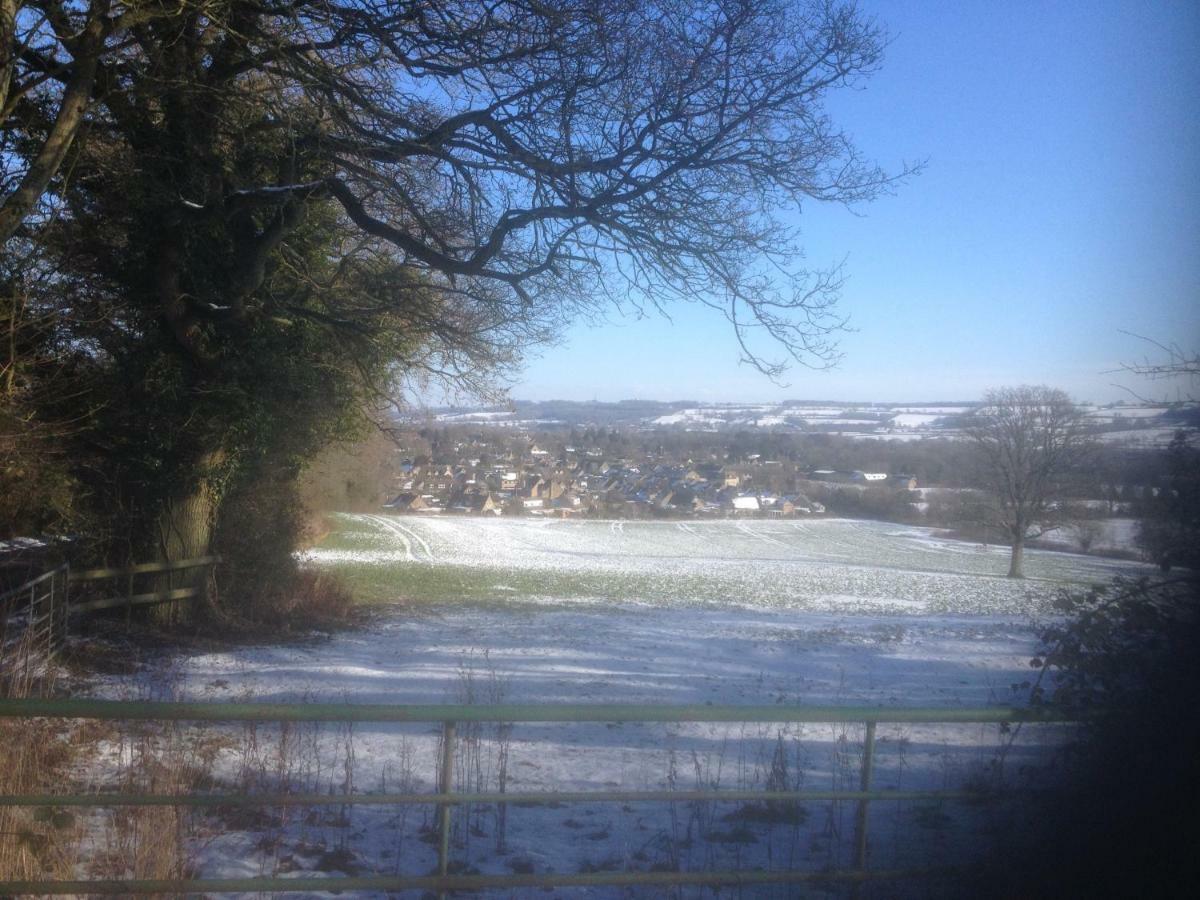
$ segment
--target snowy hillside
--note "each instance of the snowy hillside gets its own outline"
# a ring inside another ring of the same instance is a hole
[[[837,434],[860,439],[908,440],[958,436],[963,416],[971,411],[973,404],[961,401],[906,404],[787,401],[776,403],[724,403],[629,401],[614,403],[531,402],[518,401],[507,407],[435,409],[430,413],[434,421],[444,425],[483,425],[529,429],[587,426],[676,429],[709,432],[762,429],[776,432]],[[1104,442],[1139,447],[1161,446],[1169,441],[1178,427],[1197,424],[1194,410],[1141,402],[1102,406],[1084,405],[1086,420]]]

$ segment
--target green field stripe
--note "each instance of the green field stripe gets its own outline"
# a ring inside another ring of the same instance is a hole
[[[58,718],[120,720],[305,722],[529,722],[613,723],[632,722],[690,723],[739,722],[760,723],[839,723],[843,722],[930,723],[1071,722],[1087,717],[1083,713],[1041,708],[1002,707],[960,708],[908,707],[688,705],[557,704],[537,705],[412,705],[320,703],[243,703],[126,701],[87,699],[27,699],[0,699],[0,717],[13,718],[49,717]]]
[[[374,876],[204,879],[188,880],[149,879],[105,881],[28,881],[0,882],[0,893],[46,895],[131,895],[161,893],[224,893],[241,892],[362,891],[383,892],[407,890],[472,891],[489,889],[615,886],[740,885],[816,882],[857,882],[954,876],[966,871],[960,867],[865,870],[798,870],[723,872],[606,872],[571,874],[461,875],[433,876]]]
[[[848,801],[973,800],[995,799],[995,794],[966,790],[883,790],[807,791],[792,792],[740,790],[680,791],[606,791],[419,794],[215,794],[167,795],[98,793],[51,795],[20,795],[0,796],[0,807],[164,807],[253,807],[438,804],[502,804],[541,805],[600,802],[810,802],[844,800]]]

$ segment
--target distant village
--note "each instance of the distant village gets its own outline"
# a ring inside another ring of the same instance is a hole
[[[518,515],[556,517],[592,516],[629,518],[758,516],[771,517],[811,516],[826,513],[826,506],[813,495],[838,485],[911,491],[917,488],[917,477],[904,473],[802,469],[793,462],[752,453],[736,465],[709,460],[673,459],[667,453],[618,455],[599,447],[562,444],[556,447],[518,441],[497,455],[487,442],[465,440],[431,454],[415,454],[402,460],[393,495],[384,506],[396,512],[426,515]]]
[[[968,444],[961,440],[959,425],[970,404],[867,405],[819,404],[733,405],[628,401],[608,404],[555,401],[467,411],[449,410],[397,429],[409,436],[371,492],[397,513],[637,518],[643,517],[814,516],[825,514],[959,527],[978,518],[978,480]],[[1086,417],[1103,452],[1065,488],[1072,503],[1100,505],[1113,516],[1155,484],[1158,474],[1144,451],[1163,448],[1180,427],[1198,427],[1193,410],[1161,404],[1129,404],[1087,408]],[[328,506],[340,509],[363,502],[363,498],[347,497]]]

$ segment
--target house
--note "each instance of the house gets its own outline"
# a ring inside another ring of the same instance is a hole
[[[870,484],[881,484],[888,479],[887,473],[865,472],[861,470],[855,470],[852,474],[852,480],[859,482],[864,482]]]
[[[420,499],[423,501],[421,506],[412,510],[424,514],[435,514],[443,512],[447,504],[445,496],[439,496],[428,494],[423,494]]]
[[[384,504],[385,508],[391,509],[401,512],[416,512],[426,509],[429,505],[423,496],[413,493],[402,493],[394,498],[390,501]]]
[[[487,514],[500,515],[502,511],[502,504],[499,498],[489,491],[476,488],[463,491],[454,496],[448,506],[447,512],[462,515],[472,515]]]
[[[735,514],[742,513],[758,512],[762,508],[758,497],[753,495],[744,494],[736,496],[731,499],[731,504]]]
[[[791,516],[799,514],[803,515],[825,512],[825,507],[821,504],[811,500],[805,495],[801,493],[782,497],[776,502],[776,507],[782,515]]]
[[[554,513],[564,518],[581,515],[586,510],[581,498],[574,494],[568,493],[562,495],[550,502],[550,506]]]
[[[810,471],[807,475],[807,480],[812,481],[835,482],[845,480],[844,474],[831,469],[817,469]]]
[[[454,486],[455,479],[452,471],[442,471],[427,478],[424,483],[425,489],[435,493],[445,493],[451,490]]]

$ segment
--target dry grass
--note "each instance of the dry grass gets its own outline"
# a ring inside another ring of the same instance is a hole
[[[301,570],[296,577],[290,607],[285,614],[291,621],[316,624],[329,623],[344,623],[349,617],[354,604],[353,594],[344,581],[337,575],[313,570]]]
[[[0,719],[0,795],[40,795],[97,791],[180,795],[211,787],[216,761],[223,752],[238,752],[238,738],[221,729],[182,726],[172,723],[147,723],[122,727],[109,723],[39,719]],[[40,808],[0,807],[0,881],[44,881],[86,879],[185,879],[193,875],[195,854],[224,824],[217,818],[185,808],[152,806],[107,808]],[[317,729],[283,728],[278,740],[256,746],[255,734],[244,735],[238,787],[303,783],[311,790],[332,789],[335,777],[342,792],[353,790],[353,730],[339,742],[344,747],[342,772],[322,771]],[[24,638],[11,639],[4,629],[9,617],[0,615],[0,698],[52,697],[64,693],[56,680],[61,669],[50,663]],[[321,573],[301,572],[281,618],[293,625],[344,621],[351,613],[352,597],[339,579]],[[290,823],[286,809],[270,824],[280,836]],[[348,808],[333,811],[348,819]]]
[[[72,877],[81,832],[74,816],[58,810],[0,807],[0,880],[28,880]],[[0,795],[45,793],[64,778],[75,757],[78,747],[62,724],[47,720],[0,719]],[[3,656],[0,660],[0,698],[20,698],[46,696],[53,690],[52,675],[24,638],[9,644],[1,644]]]
[[[88,878],[183,878],[189,874],[189,841],[196,836],[186,811],[163,807],[133,807],[110,810],[94,809],[0,807],[0,881],[43,881]],[[36,795],[97,790],[87,774],[91,762],[103,751],[112,752],[119,764],[114,777],[105,780],[104,789],[118,788],[123,792],[186,793],[206,778],[216,750],[174,725],[157,725],[134,732],[122,731],[106,722],[0,718],[0,795]],[[0,663],[0,698],[55,697],[57,669],[20,640],[6,645]]]
[[[281,575],[276,585],[258,591],[247,605],[235,611],[223,609],[206,624],[217,636],[238,634],[244,636],[247,632],[277,635],[280,631],[295,632],[313,628],[334,628],[346,626],[354,618],[355,602],[353,593],[341,576],[327,572],[301,568]]]

